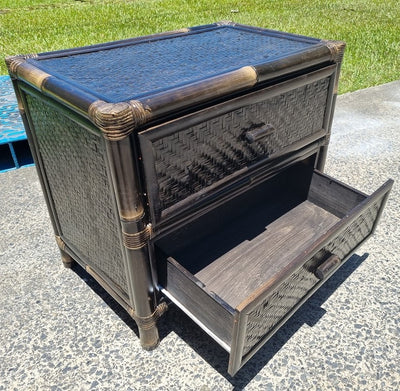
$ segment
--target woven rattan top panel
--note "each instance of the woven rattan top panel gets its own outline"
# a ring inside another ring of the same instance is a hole
[[[151,37],[143,40],[139,39],[79,49],[68,50],[53,54],[41,55],[37,58],[27,60],[48,73],[75,85],[106,101],[117,102],[139,97],[185,85],[236,70],[244,66],[265,64],[287,56],[299,53],[321,43],[320,40],[267,30],[231,25],[211,25],[206,28],[196,28],[183,32]]]

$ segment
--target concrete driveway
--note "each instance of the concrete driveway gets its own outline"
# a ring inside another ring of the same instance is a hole
[[[0,390],[213,390],[400,390],[400,384],[400,81],[339,96],[326,168],[327,173],[367,193],[371,193],[391,176],[396,181],[376,234],[325,284],[233,379],[226,372],[228,355],[224,351],[177,309],[172,307],[160,321],[161,343],[158,349],[148,353],[140,348],[135,323],[79,268],[74,271],[63,269],[34,167],[20,169],[0,174]]]

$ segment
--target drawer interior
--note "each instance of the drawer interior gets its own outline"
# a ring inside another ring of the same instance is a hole
[[[286,319],[331,273],[321,278],[316,271],[334,257],[340,261],[334,263],[333,273],[341,262],[346,260],[360,243],[371,234],[378,218],[391,184],[387,183],[370,197],[313,169],[312,157],[287,169],[267,181],[251,188],[215,209],[156,241],[155,245],[160,285],[164,292],[191,315],[194,320],[217,337],[231,354],[229,373],[234,373]]]
[[[281,174],[241,195],[215,210],[157,242],[157,246],[197,278],[205,289],[216,294],[234,309],[254,291],[280,271],[289,265],[291,261],[304,251],[339,221],[342,216],[359,202],[363,196],[356,192],[348,200],[346,207],[331,203],[314,189],[318,183],[318,179],[313,177],[313,168],[305,164],[298,164]],[[329,197],[335,200],[336,196],[331,193]],[[352,191],[346,188],[347,193]]]

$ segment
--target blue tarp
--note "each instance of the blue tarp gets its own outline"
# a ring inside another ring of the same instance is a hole
[[[30,152],[24,127],[19,113],[16,99],[10,78],[7,76],[0,76],[0,172],[6,171],[28,165],[33,163],[32,157]]]

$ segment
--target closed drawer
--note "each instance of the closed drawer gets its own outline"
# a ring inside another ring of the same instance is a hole
[[[329,121],[330,101],[332,76],[336,68],[331,66],[214,106],[142,132],[139,135],[146,185],[153,222],[156,222],[188,207],[241,176],[245,175],[259,165],[299,149],[325,136]]]
[[[233,376],[292,314],[354,251],[373,231],[392,185],[390,180],[369,197],[303,164],[299,164],[244,193],[196,221],[160,239],[155,243],[156,255],[159,269],[160,289],[188,314],[230,353],[229,372]]]

